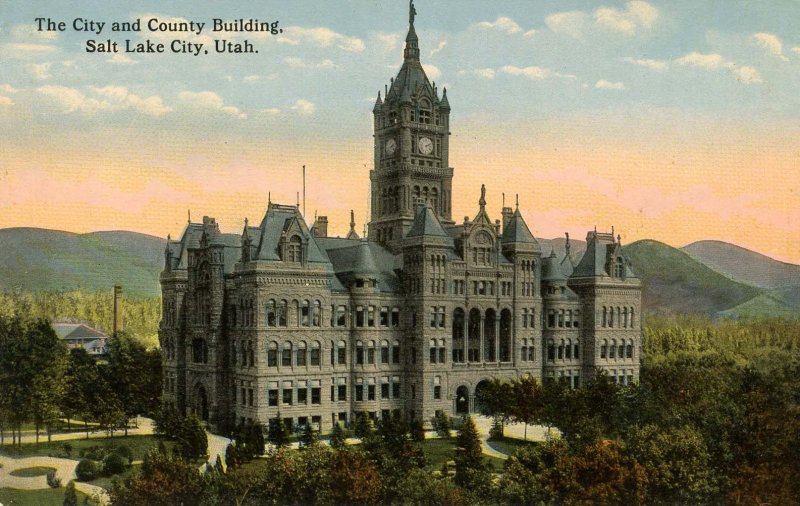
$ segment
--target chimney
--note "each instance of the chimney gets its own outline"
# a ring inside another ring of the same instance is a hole
[[[316,220],[313,227],[313,233],[314,237],[319,237],[323,238],[327,237],[328,231],[328,216],[319,216]]]
[[[123,330],[122,300],[122,287],[119,285],[115,285],[113,292],[113,331],[112,336],[117,336],[117,334]]]
[[[503,207],[502,210],[502,226],[503,230],[505,230],[513,215],[513,211],[511,207]]]

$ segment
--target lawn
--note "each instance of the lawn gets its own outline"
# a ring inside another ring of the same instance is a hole
[[[19,447],[12,448],[8,446],[0,447],[0,453],[16,457],[41,456],[56,456],[75,459],[80,459],[81,450],[94,446],[107,447],[125,445],[131,449],[134,460],[142,460],[145,453],[148,449],[158,446],[159,440],[163,440],[169,451],[174,443],[153,435],[135,435],[133,436],[117,436],[105,438],[78,439],[66,441],[40,442],[39,444],[27,443]],[[72,447],[68,457],[65,450],[65,443]]]
[[[62,506],[64,498],[65,487],[57,489],[22,490],[7,488],[0,488],[0,502],[5,506],[17,505],[22,506],[26,505],[47,506]],[[79,504],[82,504],[87,495],[77,490]]]
[[[134,464],[126,469],[124,472],[111,476],[102,476],[89,482],[88,483],[110,490],[114,480],[122,480],[130,475],[137,474],[141,469],[141,464]]]
[[[505,454],[511,456],[521,447],[533,445],[538,443],[532,441],[528,441],[512,438],[503,437],[503,438],[488,441],[488,445],[497,451]]]
[[[55,472],[57,470],[53,467],[39,466],[35,466],[33,467],[23,468],[15,470],[9,473],[11,476],[20,477],[31,477],[44,476],[51,472]]]
[[[450,439],[427,439],[420,444],[424,453],[429,462],[427,469],[432,470],[440,470],[442,466],[445,462],[453,460],[456,450],[456,438]],[[484,459],[491,467],[495,471],[502,471],[505,460],[498,458],[484,455]]]

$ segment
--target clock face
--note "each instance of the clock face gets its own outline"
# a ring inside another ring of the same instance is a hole
[[[387,155],[393,155],[397,147],[395,139],[389,139],[386,143],[385,147]]]
[[[430,138],[424,137],[419,139],[419,152],[425,155],[430,155],[433,150],[433,144]]]

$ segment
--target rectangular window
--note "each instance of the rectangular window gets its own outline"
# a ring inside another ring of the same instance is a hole
[[[357,401],[363,401],[363,385],[355,385],[354,388],[355,389],[354,396],[354,400]]]
[[[268,364],[267,362],[268,367],[276,367],[277,365],[277,350],[270,349],[269,351],[268,349],[267,360]]]
[[[347,399],[347,390],[346,385],[338,385],[338,400],[341,401],[346,401]]]
[[[320,364],[320,348],[312,348],[310,354],[310,365],[313,366],[319,366]]]
[[[435,307],[431,307],[430,310],[430,327],[433,328],[437,327],[437,308]]]
[[[372,327],[376,326],[375,325],[375,306],[370,305],[369,307],[368,305],[368,311],[367,326]]]
[[[388,327],[389,325],[389,307],[387,306],[382,306],[380,310],[380,326],[384,327]]]
[[[381,399],[389,399],[390,387],[388,383],[382,383],[381,386]]]
[[[440,347],[439,350],[439,363],[445,364],[446,348],[444,347]]]
[[[393,308],[392,310],[391,325],[394,329],[395,328],[399,327],[400,323],[400,312],[399,308]]]
[[[387,346],[382,346],[381,349],[381,363],[384,364],[388,364],[389,362],[389,347]]]
[[[287,349],[285,348],[282,352],[282,358],[281,365],[285,367],[291,366],[292,359],[291,358],[291,349]]]
[[[356,364],[361,365],[365,364],[364,363],[364,350],[362,346],[357,346],[356,349]]]
[[[306,366],[306,350],[307,349],[303,348],[297,350],[296,365],[299,366]]]
[[[285,405],[291,405],[293,400],[293,390],[290,388],[284,388],[283,390],[283,394],[282,403]]]
[[[343,305],[338,305],[336,311],[336,327],[346,327],[346,318],[347,308]]]
[[[278,406],[278,390],[276,389],[270,389],[268,392],[268,404],[271,408],[272,407]]]
[[[309,326],[310,312],[310,307],[307,301],[302,304],[301,309],[301,326],[305,326],[305,327]]]
[[[437,400],[441,399],[441,386],[436,384],[433,388],[433,399]]]
[[[367,347],[367,364],[374,364],[375,362],[375,350],[373,347],[369,347],[368,349]]]
[[[339,346],[337,349],[337,360],[340,365],[346,364],[346,346]]]
[[[392,397],[398,399],[396,398],[400,398],[401,394],[401,385],[399,382],[395,382],[393,383],[392,384]]]
[[[311,403],[317,405],[321,403],[321,388],[319,387],[313,387],[311,390]]]
[[[253,406],[254,404],[254,390],[251,388],[249,388],[248,391],[248,406]]]
[[[429,362],[433,364],[437,363],[437,348],[431,346],[429,350]]]
[[[400,363],[400,348],[399,344],[395,344],[392,349],[392,361],[395,365]]]
[[[365,312],[363,307],[358,305],[355,309],[355,313],[356,327],[360,328],[365,326]]]
[[[297,403],[300,404],[307,404],[307,395],[308,391],[307,388],[298,388],[297,393]]]
[[[374,401],[376,398],[376,389],[375,385],[368,385],[367,394],[367,399],[370,401]]]

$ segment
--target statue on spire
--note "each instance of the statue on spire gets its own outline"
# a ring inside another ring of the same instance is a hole
[[[415,17],[417,14],[417,12],[413,4],[413,0],[410,0],[409,5],[409,22],[413,27]]]
[[[486,199],[485,201],[486,191],[485,184],[481,184],[481,190],[479,204],[482,208],[486,205]]]

